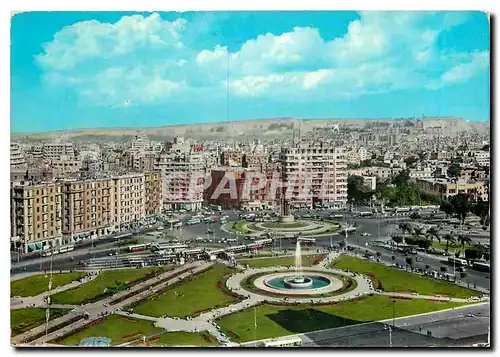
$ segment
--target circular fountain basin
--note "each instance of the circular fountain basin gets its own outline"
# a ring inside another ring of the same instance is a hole
[[[318,272],[305,272],[303,276],[298,278],[293,272],[284,272],[282,273],[272,273],[258,278],[254,281],[254,285],[261,290],[272,293],[288,295],[311,295],[332,292],[340,289],[344,286],[341,280],[329,275]]]

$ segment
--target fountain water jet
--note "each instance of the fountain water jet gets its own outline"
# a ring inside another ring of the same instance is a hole
[[[301,250],[300,242],[301,241],[297,240],[295,255],[295,276],[288,278],[284,279],[285,285],[291,288],[303,288],[312,286],[313,280],[307,277],[304,277],[302,273]]]

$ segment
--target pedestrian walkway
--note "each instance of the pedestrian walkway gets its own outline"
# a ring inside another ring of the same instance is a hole
[[[114,313],[134,301],[145,298],[151,294],[188,276],[207,269],[211,264],[203,262],[195,262],[164,273],[132,287],[128,290],[122,291],[112,296],[97,302],[77,307],[74,312],[65,315],[49,322],[49,328],[68,322],[73,318],[80,316],[84,313],[88,314],[88,319],[80,320],[48,334],[47,338],[43,336],[29,343],[32,345],[40,345],[55,338],[85,325],[107,313]],[[12,338],[12,344],[16,344],[25,342],[35,335],[42,334],[45,332],[45,325],[41,325],[25,333],[16,336]],[[134,292],[141,290],[159,281],[184,271],[181,275],[140,293],[133,295]],[[132,293],[132,296],[116,304],[111,305],[111,302],[126,296]]]
[[[49,291],[44,292],[38,295],[30,297],[21,297],[11,298],[11,310],[21,309],[28,307],[46,307],[47,305],[46,299],[49,295],[53,295],[58,293],[64,291],[75,288],[81,285],[91,281],[98,276],[98,272],[87,272],[92,273],[82,279],[74,281],[69,284],[58,287]]]

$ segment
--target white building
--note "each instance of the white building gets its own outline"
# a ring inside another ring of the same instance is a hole
[[[73,160],[77,159],[76,151],[74,145],[71,143],[45,143],[42,148],[43,158],[45,161],[58,160]]]
[[[19,144],[15,143],[11,143],[10,146],[10,167],[15,169],[19,168],[23,168],[26,166],[26,162],[24,154]]]
[[[292,204],[310,207],[317,204],[336,207],[344,207],[347,201],[347,182],[346,159],[343,148],[335,148],[322,142],[311,145],[305,144],[295,147],[282,149],[281,160],[284,171],[284,179],[288,186],[288,198]]]
[[[137,221],[146,217],[145,202],[145,176],[141,173],[133,174],[124,175],[114,178],[115,182],[114,185],[116,189],[115,206],[115,215],[116,223],[119,225]]]
[[[174,209],[178,209],[195,210],[200,209],[203,203],[204,176],[205,170],[205,162],[203,154],[203,147],[199,144],[191,145],[187,143],[181,138],[177,138],[174,144],[161,153],[155,168],[161,171],[163,183],[163,194],[164,208],[169,210]]]

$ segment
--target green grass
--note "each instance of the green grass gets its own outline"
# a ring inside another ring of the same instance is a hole
[[[431,247],[434,248],[439,249],[446,250],[446,242],[444,241],[440,242],[433,240],[432,245]],[[458,246],[454,246],[450,245],[448,250],[450,251],[448,252],[454,253],[458,251],[462,253],[464,252],[464,250],[468,247],[467,244],[465,248],[460,245]]]
[[[276,266],[291,266],[295,264],[295,256],[287,256],[285,257],[281,257],[258,259],[260,258],[242,259],[238,259],[237,262],[245,266],[248,265],[251,267],[256,268]],[[313,255],[302,255],[302,267],[310,267],[314,261],[323,254],[315,254]]]
[[[102,271],[95,279],[79,286],[79,287],[61,292],[53,295],[52,298],[52,303],[57,304],[83,304],[87,302],[92,301],[104,294],[110,295],[118,291],[123,290],[127,287],[127,283],[137,280],[151,273],[159,268],[153,267],[147,267],[149,268],[133,269],[126,269]]]
[[[240,221],[238,221],[234,223],[232,229],[238,232],[247,233],[248,231],[246,228],[246,226],[248,222],[244,220]]]
[[[266,222],[262,223],[262,226],[268,228],[299,228],[304,227],[310,225],[308,224],[309,223],[297,221],[299,222],[288,223],[272,222]]]
[[[351,271],[370,276],[376,289],[380,279],[384,291],[397,292],[415,292],[424,295],[439,295],[460,298],[468,298],[472,296],[481,295],[480,292],[462,287],[451,283],[436,280],[432,278],[421,276],[403,271],[377,263],[349,256],[342,256],[330,265],[333,267]]]
[[[163,329],[155,327],[152,321],[131,318],[119,315],[110,315],[103,320],[103,322],[94,326],[85,329],[72,335],[67,337],[60,341],[54,341],[53,343],[70,346],[77,346],[82,339],[89,337],[106,337],[111,338],[113,346],[128,342],[149,335],[161,332]]]
[[[215,266],[190,280],[185,281],[174,287],[153,296],[147,300],[131,305],[135,313],[151,316],[158,317],[165,315],[182,318],[194,315],[202,311],[218,307],[225,306],[230,303],[234,302],[236,298],[226,293],[217,286],[219,281],[223,283],[225,275],[233,274],[235,271],[223,265],[215,265]]]
[[[11,297],[18,296],[25,297],[38,295],[48,290],[48,285],[50,274],[38,274],[40,275],[35,275],[22,279],[11,282]],[[86,274],[82,272],[76,272],[72,273],[63,273],[53,274],[52,283],[52,289],[69,284],[73,281],[83,278]]]
[[[246,310],[222,317],[216,321],[229,338],[236,342],[243,342],[301,333],[356,324],[371,321],[389,319],[393,317],[393,303],[396,317],[406,316],[445,309],[462,305],[458,303],[446,302],[432,302],[424,300],[398,300],[394,303],[391,297],[377,295],[331,305],[312,306],[308,305],[288,306],[261,305],[256,308],[256,315],[257,329],[254,329],[254,307]]]
[[[145,242],[145,238],[143,237],[134,237],[134,238],[127,240],[121,240],[116,244],[119,246],[126,246],[133,245],[142,244]]]
[[[167,332],[161,335],[146,341],[147,346],[198,346],[200,347],[217,346],[221,345],[208,333],[206,332],[196,333],[184,332],[178,331],[180,332]],[[139,343],[135,346],[139,346],[143,344]]]
[[[12,332],[12,336],[16,336],[32,329],[46,322],[46,310],[41,308],[24,308],[22,309],[11,310],[10,315],[11,326]],[[50,309],[50,320],[55,319],[70,312],[70,310],[62,309]]]

